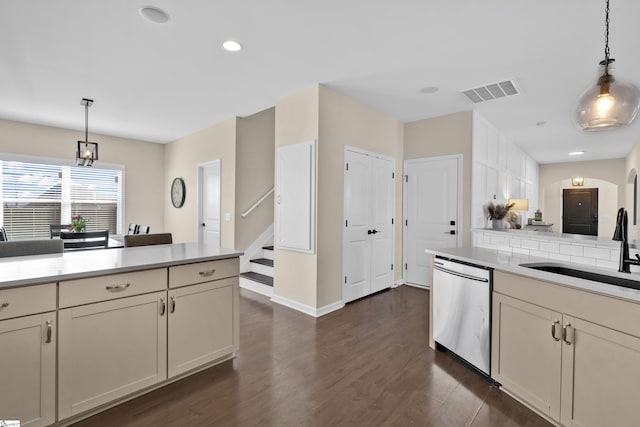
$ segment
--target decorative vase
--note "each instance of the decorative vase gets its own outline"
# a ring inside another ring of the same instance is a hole
[[[504,219],[493,219],[492,221],[492,225],[493,229],[503,229],[505,228]]]

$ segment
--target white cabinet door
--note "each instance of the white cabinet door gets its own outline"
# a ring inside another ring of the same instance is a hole
[[[166,317],[166,291],[63,309],[59,311],[59,363],[58,394],[59,418],[64,419],[157,383],[166,379],[167,326]]]
[[[170,290],[168,294],[168,309],[169,313],[168,328],[168,376],[172,377],[233,354],[237,347],[234,318],[238,317],[238,277],[225,279],[188,286]]]
[[[562,315],[551,310],[497,293],[493,293],[492,344],[492,376],[503,385],[503,387],[524,400],[541,412],[555,419],[559,419],[560,411],[560,374],[562,345],[560,340]],[[556,340],[552,335],[552,327],[556,328]]]
[[[52,424],[55,420],[55,365],[56,337],[55,312],[41,314],[0,321],[0,418],[4,419],[21,420],[21,426],[40,427]]]
[[[276,248],[311,253],[315,252],[315,140],[289,145],[277,148],[276,182],[275,197],[276,201],[275,238]]]
[[[345,282],[343,286],[343,300],[347,302],[390,287],[393,283],[393,253],[394,169],[393,160],[350,150],[345,150],[344,201],[345,229],[343,239],[343,255]]]
[[[629,335],[580,319],[565,315],[563,320],[565,327],[569,328],[562,350],[562,395],[561,422],[567,426],[621,426],[637,426],[640,421],[640,407],[637,396],[638,384],[640,384],[640,338]]]

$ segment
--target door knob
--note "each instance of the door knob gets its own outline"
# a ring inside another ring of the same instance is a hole
[[[370,231],[373,233],[371,234],[375,234],[379,232],[379,231],[374,229]]]

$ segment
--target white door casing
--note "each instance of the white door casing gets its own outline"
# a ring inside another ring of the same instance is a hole
[[[404,249],[403,253],[404,263],[404,282],[422,286],[430,286],[428,258],[424,251],[427,248],[460,247],[461,189],[461,174],[462,155],[405,160],[404,171]]]
[[[198,237],[198,241],[209,246],[220,247],[221,238],[220,235],[220,183],[220,160],[216,160],[198,166],[199,199]]]
[[[345,280],[343,284],[343,301],[347,302],[390,287],[393,283],[393,250],[394,164],[393,160],[376,154],[348,148],[345,152],[344,187],[344,215],[343,254],[343,273]]]

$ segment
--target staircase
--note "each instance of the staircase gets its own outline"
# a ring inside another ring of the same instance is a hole
[[[273,296],[273,246],[264,246],[262,249],[262,257],[256,258],[250,260],[250,271],[241,273],[240,276],[240,287],[271,297]]]

